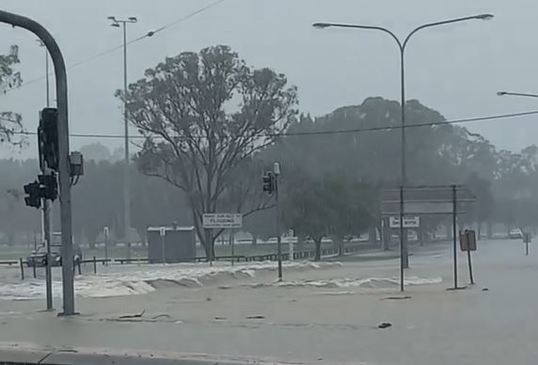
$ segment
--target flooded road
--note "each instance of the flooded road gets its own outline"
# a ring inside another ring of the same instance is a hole
[[[538,300],[535,282],[538,275],[538,256],[531,247],[531,256],[523,256],[523,245],[519,240],[481,241],[474,257],[476,285],[457,291],[446,291],[452,284],[451,248],[448,244],[420,250],[411,257],[411,267],[407,272],[410,284],[402,295],[397,286],[398,260],[362,261],[348,258],[341,264],[318,269],[291,270],[285,273],[285,283],[275,283],[272,270],[260,276],[231,278],[195,287],[181,287],[163,282],[159,288],[147,294],[97,298],[78,298],[79,317],[60,319],[53,313],[39,312],[44,304],[42,300],[0,301],[0,341],[29,343],[52,346],[88,347],[174,351],[234,355],[246,355],[324,363],[409,364],[535,364],[537,356],[538,325],[535,304]],[[465,256],[460,254],[459,274],[462,286],[468,283]]]

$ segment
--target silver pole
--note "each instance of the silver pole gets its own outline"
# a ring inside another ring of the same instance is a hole
[[[51,240],[50,219],[49,211],[50,207],[47,199],[42,199],[43,207],[43,222],[44,242],[46,246],[46,298],[47,310],[53,310],[52,281],[51,244]]]
[[[130,208],[131,205],[130,198],[129,163],[129,145],[128,116],[126,94],[127,96],[127,35],[126,22],[122,22],[123,28],[123,54],[124,78],[123,82],[124,94],[124,132],[125,136],[124,145],[125,154],[124,179],[124,222],[125,236],[127,247],[127,257],[130,258],[131,254],[131,244],[129,234],[131,225]]]
[[[58,113],[59,171],[61,222],[62,244],[62,255],[63,315],[71,315],[75,314],[73,261],[72,238],[71,193],[71,187],[69,153],[68,108],[67,74],[63,56],[54,38],[45,28],[38,23],[26,17],[0,10],[0,22],[23,28],[35,34],[45,45],[52,59],[55,72]]]

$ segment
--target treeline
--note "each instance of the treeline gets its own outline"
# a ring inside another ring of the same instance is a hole
[[[342,107],[327,115],[315,118],[299,113],[297,87],[289,85],[285,75],[268,68],[252,68],[226,45],[220,45],[169,57],[143,74],[140,79],[130,85],[126,95],[115,93],[125,103],[129,121],[145,139],[130,166],[132,232],[123,228],[123,168],[120,150],[112,153],[102,146],[94,145],[81,149],[86,157],[85,175],[73,189],[73,226],[76,241],[93,244],[108,225],[115,239],[137,240],[143,237],[147,226],[167,224],[193,225],[206,254],[212,250],[220,231],[204,230],[202,222],[203,213],[238,212],[244,215],[244,229],[252,233],[254,238],[274,236],[274,198],[263,193],[260,177],[278,161],[282,167],[279,179],[281,229],[285,231],[292,229],[299,238],[311,238],[319,246],[322,238],[330,236],[337,242],[368,230],[373,234],[380,224],[380,195],[384,188],[398,186],[400,179],[400,104],[377,97],[366,99],[361,105]],[[538,208],[538,147],[530,146],[519,154],[497,149],[487,140],[461,126],[446,124],[442,114],[410,99],[405,106],[408,123],[406,156],[408,185],[466,184],[478,199],[461,219],[462,224],[503,222],[507,227],[533,228],[537,226]],[[2,160],[0,164],[0,222],[1,242],[12,244],[39,230],[39,212],[24,206],[22,186],[35,178],[38,172],[36,161]],[[421,233],[434,230],[443,219],[437,217],[424,217]]]
[[[280,181],[283,230],[293,229],[297,235],[318,241],[327,236],[340,241],[347,235],[355,235],[379,226],[380,212],[380,190],[384,187],[397,186],[399,179],[400,130],[366,131],[377,126],[399,126],[399,103],[377,98],[369,98],[360,105],[341,108],[324,117],[314,118],[303,115],[287,128],[289,135],[260,151],[237,172],[236,178],[242,185],[237,197],[230,193],[222,210],[242,210],[235,203],[250,198],[250,207],[257,207],[262,200],[265,204],[260,210],[254,209],[245,219],[245,228],[255,236],[265,238],[274,236],[273,206],[270,198],[261,195],[261,174],[272,167],[274,161],[280,161],[282,171]],[[487,140],[458,126],[434,125],[408,129],[408,178],[411,184],[466,184],[478,198],[475,207],[467,213],[465,220],[469,222],[503,223],[508,227],[525,227],[533,229],[538,225],[538,149],[535,145],[524,149],[521,154],[496,150]],[[123,162],[96,161],[87,156],[84,175],[73,189],[73,222],[76,241],[93,243],[100,239],[104,226],[110,227],[114,239],[124,238],[123,215]],[[133,163],[130,172],[132,211],[132,226],[142,238],[147,226],[166,224],[193,225],[191,209],[184,193],[163,179],[143,175]],[[0,231],[3,235],[0,242],[5,243],[28,240],[32,233],[40,231],[40,213],[24,205],[22,186],[33,179],[38,172],[36,160],[0,160]],[[439,113],[412,100],[408,105],[409,120],[418,124],[445,120]],[[440,220],[424,219],[426,230],[433,230]],[[358,130],[350,133],[323,134],[324,131]],[[57,230],[59,226],[57,213],[53,219]],[[131,232],[131,240],[136,238],[135,232]],[[100,155],[107,156],[106,151],[101,151]]]
[[[102,235],[105,226],[109,227],[112,240],[122,240],[125,236],[123,221],[123,162],[99,161],[86,159],[85,164],[85,174],[72,189],[73,227],[75,242],[93,244],[98,240],[103,241]],[[14,160],[0,160],[0,169],[3,173],[3,177],[0,181],[0,243],[8,244],[33,242],[33,234],[41,232],[40,211],[24,206],[24,197],[22,186],[36,178],[38,171],[37,160],[18,161]],[[129,235],[131,240],[136,241],[144,237],[147,226],[177,223],[181,225],[192,225],[192,220],[186,203],[181,194],[159,178],[143,176],[133,163],[130,167],[132,229]],[[59,231],[59,204],[55,203],[52,210],[54,231]],[[99,147],[106,150],[104,146]]]

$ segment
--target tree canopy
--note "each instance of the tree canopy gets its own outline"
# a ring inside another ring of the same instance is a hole
[[[216,46],[203,49],[199,53],[185,52],[167,59],[152,69],[147,70],[144,78],[130,85],[126,97],[129,119],[146,139],[137,159],[140,170],[147,175],[160,177],[185,193],[191,208],[196,231],[207,252],[212,250],[215,237],[210,230],[203,230],[202,223],[202,214],[217,212],[221,209],[224,195],[232,189],[236,168],[256,153],[274,142],[278,134],[285,130],[296,114],[296,88],[288,86],[286,77],[267,68],[251,69],[228,46]]]

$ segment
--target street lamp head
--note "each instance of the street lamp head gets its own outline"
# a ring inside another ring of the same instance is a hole
[[[116,20],[115,16],[108,16],[107,19],[115,22]]]
[[[507,92],[503,91],[498,91],[497,94],[499,96],[503,96],[507,94]]]
[[[314,23],[312,26],[315,28],[322,29],[327,28],[332,26],[332,24],[328,23],[323,23],[317,22],[319,23]]]
[[[135,17],[129,17],[128,20],[133,23],[136,23],[137,22],[137,18]]]
[[[110,26],[115,27],[120,27],[119,23],[115,22],[113,23],[111,23]]]
[[[476,16],[476,19],[483,20],[490,20],[494,18],[494,15],[492,14],[481,14]]]

